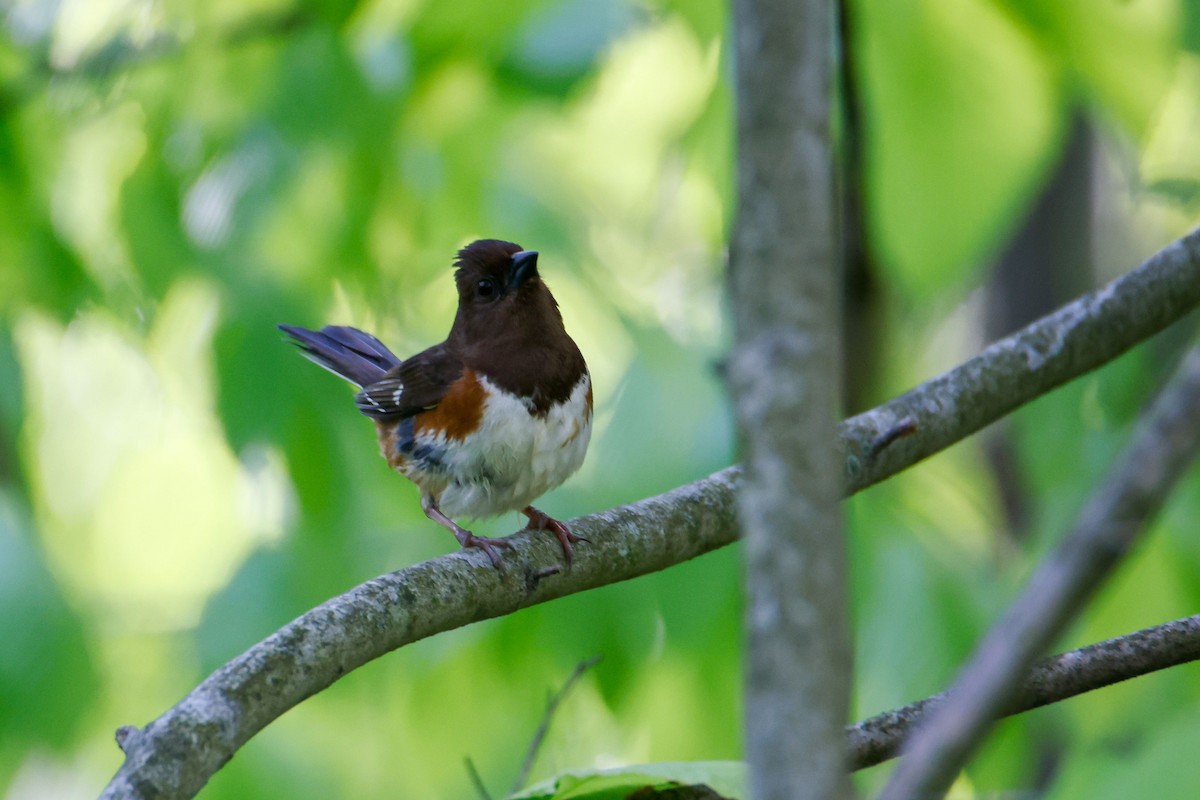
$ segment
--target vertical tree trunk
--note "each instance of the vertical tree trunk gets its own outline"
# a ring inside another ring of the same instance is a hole
[[[753,796],[762,800],[850,796],[842,733],[848,712],[850,661],[846,629],[844,553],[839,514],[840,476],[835,424],[839,416],[839,272],[829,120],[834,24],[832,0],[737,0],[735,7],[739,206],[731,243],[730,288],[737,337],[728,372],[747,470],[738,505],[745,539],[747,596],[746,744]]]

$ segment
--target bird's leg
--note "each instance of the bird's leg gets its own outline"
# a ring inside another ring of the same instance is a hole
[[[481,549],[488,555],[494,567],[501,568],[500,556],[494,548],[499,547],[511,548],[512,544],[504,539],[500,539],[476,536],[472,532],[461,527],[441,511],[432,495],[423,492],[421,504],[424,512],[428,518],[438,523],[452,532],[462,548],[473,547]]]
[[[573,553],[572,544],[578,542],[589,542],[586,538],[576,535],[564,524],[532,506],[527,506],[520,511],[529,518],[527,529],[542,530],[549,530],[554,533],[561,543],[567,565],[570,569],[573,559]]]

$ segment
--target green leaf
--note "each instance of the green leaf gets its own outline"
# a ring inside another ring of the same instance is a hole
[[[84,635],[82,623],[67,604],[22,521],[14,501],[0,493],[0,643],[0,741],[31,739],[60,746],[68,744],[97,694],[99,682]]]
[[[1120,2],[1088,0],[1009,0],[1006,4],[1014,10],[1039,39],[1047,55],[1061,65],[1068,79],[1135,135],[1141,137],[1153,122],[1173,76],[1184,24],[1180,5],[1193,7],[1195,3],[1178,3],[1171,0],[1150,0],[1146,2]]]
[[[1053,787],[1042,796],[1054,800],[1086,797],[1090,800],[1116,800],[1126,798],[1154,798],[1158,800],[1183,800],[1194,797],[1200,781],[1200,759],[1194,757],[1200,745],[1200,728],[1195,723],[1195,694],[1189,699],[1177,698],[1173,708],[1165,710],[1168,717],[1159,716],[1147,736],[1135,739],[1118,727],[1106,728],[1108,741],[1093,747],[1073,747],[1067,750],[1065,762]]]
[[[188,240],[181,226],[180,186],[166,170],[161,154],[165,144],[161,136],[156,136],[135,170],[122,186],[122,201],[118,210],[131,257],[138,274],[151,294],[158,299],[165,297],[173,280],[199,260],[199,255]]]
[[[745,798],[745,766],[742,762],[722,761],[702,762],[667,762],[612,769],[569,771],[512,796],[508,800],[622,800],[634,792],[647,789],[660,790],[675,787],[706,786],[725,798]],[[640,797],[654,798],[654,794],[639,794]]]
[[[526,91],[535,87],[547,93],[563,97],[593,70],[606,49],[619,35],[632,27],[638,13],[634,6],[619,0],[567,0],[535,10],[523,23],[515,35],[512,50],[502,65],[501,76],[507,78],[513,89]]]
[[[80,303],[94,294],[94,284],[75,255],[65,246],[40,207],[25,153],[25,141],[13,119],[0,115],[0,210],[0,302],[0,316],[8,311],[14,303],[25,302],[37,305],[61,318],[65,317]]]
[[[1051,160],[1062,133],[1064,103],[1056,69],[1043,56],[1032,39],[984,0],[938,3],[903,0],[889,3],[858,2],[854,18],[861,23],[854,46],[863,80],[869,226],[888,273],[919,300],[933,297],[946,286],[963,286],[986,261],[989,251],[1009,232]]]

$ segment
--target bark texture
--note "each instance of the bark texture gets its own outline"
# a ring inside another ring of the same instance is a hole
[[[738,207],[732,237],[729,278],[736,341],[727,369],[746,473],[738,508],[745,542],[746,623],[745,742],[752,796],[760,800],[850,797],[842,731],[848,714],[850,658],[846,620],[845,560],[839,505],[841,486],[836,470],[830,469],[840,405],[840,271],[829,113],[832,78],[833,5],[829,0],[739,0],[733,4],[736,52]]]

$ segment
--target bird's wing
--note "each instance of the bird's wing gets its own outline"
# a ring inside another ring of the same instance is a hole
[[[451,386],[463,373],[462,361],[441,344],[417,354],[388,371],[381,379],[363,388],[356,396],[356,405],[363,414],[378,419],[402,419],[436,407]]]

